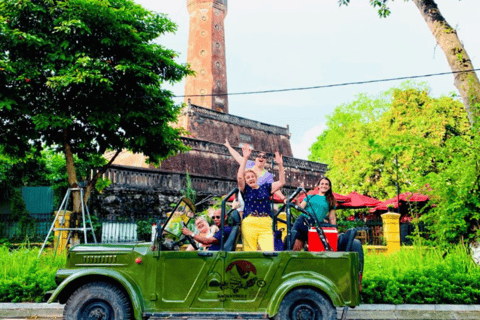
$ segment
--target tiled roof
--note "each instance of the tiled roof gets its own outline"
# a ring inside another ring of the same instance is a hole
[[[113,162],[114,165],[121,165],[137,167],[144,168],[149,168],[150,166],[146,162],[146,156],[140,153],[132,153],[126,150],[122,150],[122,151]],[[107,160],[108,161],[115,155],[116,151],[108,151],[106,152],[105,152],[104,156]]]

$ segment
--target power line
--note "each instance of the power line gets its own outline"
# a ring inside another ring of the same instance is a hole
[[[294,91],[298,91],[318,89],[337,87],[355,85],[365,84],[403,80],[423,78],[429,77],[446,75],[464,73],[471,72],[480,71],[480,69],[469,69],[471,70],[456,71],[419,75],[398,77],[394,78],[381,79],[360,81],[356,82],[350,82],[334,84],[323,85],[306,87],[292,88],[281,89],[267,90],[257,91],[241,92],[233,93],[215,94],[193,95],[184,95],[174,96],[174,98],[187,97],[225,96],[260,94],[273,93]]]

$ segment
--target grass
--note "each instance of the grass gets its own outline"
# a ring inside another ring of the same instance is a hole
[[[431,303],[456,304],[480,304],[480,267],[474,263],[472,258],[466,251],[464,247],[459,245],[448,251],[442,251],[420,246],[404,247],[400,250],[389,255],[372,253],[366,254],[363,280],[362,303],[415,304]],[[55,288],[54,276],[57,270],[65,265],[66,259],[63,254],[54,258],[53,250],[45,250],[38,259],[39,248],[32,248],[25,246],[13,250],[6,246],[0,246],[0,302],[40,302],[45,292]]]
[[[7,246],[0,246],[0,302],[38,302],[42,301],[44,293],[56,287],[54,280],[56,271],[65,265],[66,257],[61,255],[54,258],[53,252],[49,250],[43,252],[39,259],[38,257],[39,252],[39,248],[30,248],[25,246],[14,250],[9,249]]]

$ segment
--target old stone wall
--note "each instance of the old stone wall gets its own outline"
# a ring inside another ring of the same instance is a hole
[[[165,194],[156,189],[150,188],[141,188],[133,186],[119,185],[114,185],[106,189],[100,194],[96,194],[92,196],[90,205],[95,215],[102,221],[129,221],[146,220],[150,218],[157,218],[164,217],[166,213],[172,210],[169,204],[175,203],[180,199],[180,195]]]
[[[224,143],[227,137],[232,146],[239,146],[244,143],[250,144],[256,150],[260,150],[271,153],[277,151],[288,157],[293,157],[290,141],[290,135],[288,127],[282,127],[268,124],[233,115],[227,114],[213,110],[194,105],[189,105],[184,110],[179,122],[190,134],[191,138],[222,144]]]
[[[192,149],[187,152],[168,159],[162,163],[158,169],[162,171],[169,172],[184,173],[188,170],[192,176],[204,177],[207,179],[229,181],[236,185],[236,176],[239,166],[223,144],[222,144],[186,138],[182,141]],[[315,183],[327,170],[327,166],[323,164],[284,156],[284,165],[286,176],[286,186],[293,187],[299,186],[302,182],[308,188],[313,188]],[[267,163],[266,168],[278,177],[278,171],[277,166],[274,162],[274,154],[267,152]],[[235,148],[240,154],[241,148]],[[154,170],[153,165],[150,169]],[[254,154],[251,160],[254,160]]]

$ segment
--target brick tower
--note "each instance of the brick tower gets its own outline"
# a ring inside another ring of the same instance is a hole
[[[197,97],[186,97],[184,102],[188,103],[188,99],[190,99],[190,103],[196,105],[228,114],[227,82],[226,69],[225,46],[224,20],[227,13],[227,0],[187,0],[187,6],[190,17],[190,23],[187,61],[196,73],[196,76],[190,76],[186,77],[185,96],[196,95],[201,95]]]
[[[185,172],[189,172],[193,187],[201,197],[208,195],[225,195],[237,185],[236,177],[239,165],[223,144],[227,138],[231,145],[241,153],[242,144],[249,144],[255,152],[262,151],[268,153],[267,169],[278,176],[278,169],[273,160],[275,150],[284,155],[284,165],[286,172],[286,195],[297,187],[302,181],[306,188],[312,188],[319,177],[326,172],[326,165],[293,158],[289,128],[256,121],[228,113],[224,20],[227,13],[227,0],[186,0],[187,6],[190,16],[190,23],[187,62],[197,74],[186,78],[185,97],[186,105],[175,126],[184,128],[188,133],[181,140],[190,150],[164,160],[158,168],[147,163],[144,155],[124,151],[118,156],[108,174],[109,178],[117,185],[150,189],[154,189],[163,194],[179,194],[186,184]],[[104,155],[110,160],[112,153]]]

